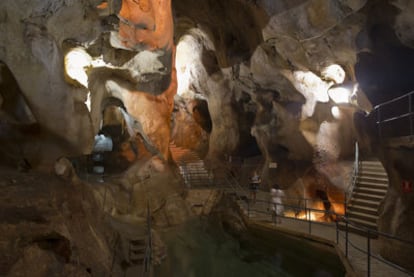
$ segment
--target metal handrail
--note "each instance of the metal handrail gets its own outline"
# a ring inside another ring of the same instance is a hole
[[[413,91],[411,92],[410,92],[406,94],[395,98],[380,104],[375,106],[374,109],[376,109],[380,108],[384,106],[392,103],[402,99],[413,94],[414,96],[414,91]]]
[[[359,156],[359,146],[357,140],[355,143],[355,155],[353,169],[350,184],[346,193],[346,201],[345,205],[349,205],[348,204],[351,198],[353,191],[354,188],[356,184],[359,172],[360,163]]]
[[[382,132],[381,124],[391,122],[400,119],[404,118],[409,117],[409,122],[410,134],[408,135],[413,136],[414,134],[414,108],[412,102],[414,95],[414,91],[413,91],[401,96],[400,96],[376,106],[374,108],[377,114],[377,119],[376,123],[378,126],[378,132],[380,139],[381,139],[383,135]],[[397,116],[381,119],[381,110],[382,108],[395,102],[407,98],[408,100],[408,112],[398,114]]]
[[[287,217],[283,215],[275,215],[281,217],[301,221],[305,221],[309,223],[309,234],[312,234],[312,223],[315,224],[330,225],[333,223],[325,222],[311,221],[310,212],[322,213],[331,215],[335,217],[336,237],[336,244],[339,244],[339,236],[340,232],[339,223],[341,222],[345,223],[345,235],[343,236],[345,239],[345,256],[348,257],[348,245],[361,252],[367,255],[367,276],[371,276],[371,257],[382,263],[402,272],[406,273],[410,275],[414,275],[412,272],[380,257],[372,252],[371,246],[371,236],[383,236],[390,239],[414,246],[414,241],[410,241],[390,234],[373,230],[350,221],[346,215],[340,215],[333,211],[322,210],[308,207],[305,207],[305,211],[306,215],[305,218]],[[353,244],[349,237],[349,226],[351,226],[355,229],[365,233],[367,233],[367,251]],[[303,207],[276,203],[270,201],[260,200],[255,201],[271,205],[274,205],[276,211],[278,205],[282,205],[284,207],[294,208],[303,210]],[[260,213],[270,214],[268,210],[250,210],[248,213],[248,218],[250,218],[250,212],[253,211]]]

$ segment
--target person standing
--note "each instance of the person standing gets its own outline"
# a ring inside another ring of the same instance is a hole
[[[270,209],[272,213],[272,222],[276,222],[274,223],[279,224],[281,223],[281,215],[282,217],[284,211],[284,207],[282,203],[282,199],[285,195],[284,193],[276,183],[270,191],[271,198]]]
[[[253,205],[256,201],[256,197],[257,191],[259,188],[261,183],[261,179],[257,172],[258,171],[254,171],[254,173],[252,177],[251,176],[251,181],[249,186],[250,192],[250,197],[253,203]]]

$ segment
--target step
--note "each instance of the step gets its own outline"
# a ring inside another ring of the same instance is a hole
[[[372,222],[368,222],[364,220],[357,218],[349,218],[348,220],[353,223],[360,227],[366,227],[375,230],[379,229],[378,228],[377,224]]]
[[[349,207],[350,205],[357,206],[361,206],[378,210],[379,204],[379,202],[378,201],[374,201],[363,199],[351,199],[350,203],[349,201]]]
[[[379,194],[373,193],[364,189],[358,189],[357,187],[352,191],[352,195],[351,198],[354,199],[356,198],[369,200],[374,201],[382,201],[385,195],[385,193],[381,193]]]
[[[383,191],[385,194],[388,190],[388,186],[384,185],[378,185],[370,183],[358,183],[354,185],[354,190],[358,188],[361,189],[371,189]]]
[[[130,255],[140,255],[145,254],[146,250],[146,247],[142,248],[136,249],[131,249],[130,247]]]
[[[348,210],[347,213],[347,215],[350,220],[357,219],[363,221],[370,222],[376,224],[377,224],[378,216],[378,215],[367,214],[352,210]]]
[[[143,263],[145,259],[145,255],[138,257],[130,257],[129,259],[131,263],[136,264],[141,264]]]
[[[207,180],[210,179],[208,175],[204,174],[184,174],[184,176],[182,177],[188,178],[199,179],[203,179]]]
[[[383,167],[382,163],[378,160],[371,160],[373,161],[367,160],[361,160],[360,163],[362,165],[375,166],[379,166]]]
[[[384,175],[375,174],[360,172],[359,173],[357,177],[358,178],[370,179],[375,180],[387,182],[389,181],[388,177],[385,173]]]
[[[366,167],[366,166],[364,167],[359,167],[358,172],[359,173],[368,173],[378,175],[386,176],[387,174],[387,173],[384,168]]]
[[[375,182],[375,180],[367,179],[365,178],[361,179],[362,178],[358,179],[356,183],[360,186],[372,187],[383,188],[387,189],[388,187],[388,181],[387,183],[379,182]]]
[[[373,238],[377,238],[378,236],[376,233],[372,232],[368,233],[367,231],[356,228],[349,224],[348,227],[348,232],[354,233],[363,236]],[[346,229],[346,224],[342,222],[341,222],[338,224],[338,228],[341,230],[345,231]],[[370,226],[369,228],[373,231],[377,231],[377,227],[374,227]],[[368,226],[363,226],[366,227]]]
[[[366,164],[360,163],[358,169],[359,167],[359,170],[363,169],[376,171],[384,172],[386,171],[384,167],[382,165],[378,165]]]
[[[377,195],[375,196],[380,196],[384,197],[386,193],[386,190],[382,189],[374,188],[364,187],[360,187],[358,186],[354,188],[353,192],[356,193],[361,193],[368,194],[372,196]]]
[[[373,207],[362,205],[351,204],[347,206],[347,211],[354,211],[378,216],[378,207]]]
[[[359,164],[359,168],[363,168],[377,170],[377,169],[380,170],[385,171],[383,166],[382,165],[382,164],[365,163],[363,162]]]

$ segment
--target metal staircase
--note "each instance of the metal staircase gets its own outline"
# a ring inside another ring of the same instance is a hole
[[[347,214],[349,221],[350,221],[356,224],[376,231],[378,228],[377,221],[379,216],[378,211],[381,202],[386,194],[388,187],[388,178],[385,170],[380,161],[376,160],[370,161],[360,161],[355,184],[347,206]]]
[[[173,159],[178,166],[181,175],[183,176],[185,184],[190,188],[203,187],[208,187],[214,184],[212,176],[206,169],[204,163],[195,152],[191,151],[191,150],[176,146],[172,141],[169,147]]]

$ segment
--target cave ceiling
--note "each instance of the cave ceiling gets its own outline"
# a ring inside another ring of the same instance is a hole
[[[413,1],[363,0],[277,0],[199,0],[139,0],[53,0],[39,1],[7,0],[0,3],[0,18],[1,104],[3,119],[19,110],[25,110],[33,121],[58,144],[64,142],[64,150],[54,152],[54,156],[84,154],[92,152],[95,135],[101,130],[104,110],[115,103],[119,110],[113,109],[113,117],[129,123],[130,139],[164,160],[168,159],[168,148],[171,141],[195,151],[213,165],[228,155],[243,156],[262,155],[265,164],[277,162],[291,168],[300,168],[317,160],[332,162],[351,158],[356,137],[353,121],[354,112],[369,113],[374,105],[407,92],[414,87],[411,68],[414,61]],[[123,145],[120,155],[135,156],[133,149]],[[28,152],[35,156],[36,151],[29,147]],[[7,84],[11,82],[14,86],[9,92]],[[11,103],[9,99],[22,99]]]

